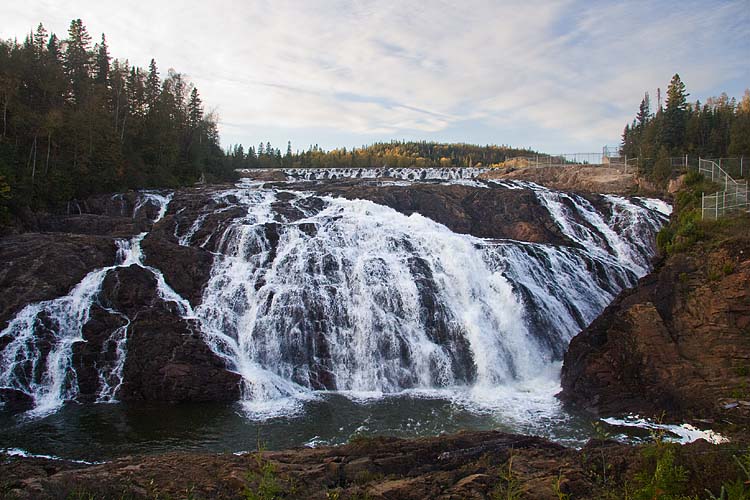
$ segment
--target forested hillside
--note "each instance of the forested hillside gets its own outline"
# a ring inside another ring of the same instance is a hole
[[[311,167],[317,168],[350,167],[364,168],[375,167],[455,167],[488,166],[499,163],[516,156],[537,154],[531,150],[492,145],[483,146],[460,143],[449,144],[423,141],[415,142],[391,141],[350,149],[344,148],[325,151],[315,144],[306,150],[293,152],[291,143],[287,144],[286,153],[268,143],[260,143],[257,148],[251,146],[246,149],[243,145],[235,145],[229,148],[228,158],[234,168],[288,168]]]
[[[667,89],[665,105],[661,105],[661,96],[657,97],[656,111],[652,113],[651,95],[645,94],[635,119],[625,127],[622,144],[623,153],[630,157],[641,157],[642,173],[658,181],[665,181],[672,172],[670,157],[687,155],[706,158],[720,158],[744,156],[750,158],[750,90],[746,90],[740,102],[724,93],[718,97],[708,98],[705,103],[688,101],[689,94],[679,75],[675,73]]]
[[[132,188],[175,186],[194,183],[204,175],[208,179],[228,178],[232,172],[223,162],[224,154],[220,148],[215,117],[206,114],[198,91],[185,76],[171,69],[161,75],[154,59],[147,70],[130,64],[127,59],[111,59],[104,34],[96,44],[80,20],[72,20],[66,39],[48,33],[42,24],[21,43],[16,40],[0,41],[0,207],[3,217],[29,209],[42,210],[54,208],[73,198]]]

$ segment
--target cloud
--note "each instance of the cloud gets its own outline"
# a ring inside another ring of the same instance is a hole
[[[198,2],[191,0],[179,4],[158,0],[143,5],[77,0],[62,3],[42,0],[21,9],[0,6],[6,20],[2,36],[21,36],[40,20],[61,35],[71,17],[82,17],[92,33],[106,32],[114,56],[130,56],[132,62],[145,65],[153,55],[163,70],[172,66],[192,77],[206,101],[218,108],[224,142],[257,142],[266,128],[274,141],[284,135],[299,144],[315,143],[314,130],[325,130],[328,146],[360,144],[389,137],[440,138],[450,134],[468,142],[506,142],[506,135],[547,150],[599,149],[603,143],[617,140],[625,123],[631,120],[644,91],[665,86],[674,72],[680,72],[694,97],[727,92],[739,94],[742,89],[722,87],[738,81],[750,82],[750,70],[743,60],[750,45],[746,28],[750,19],[746,0],[715,2],[680,1],[660,2],[625,2],[448,0],[405,2],[393,0],[274,0]]]

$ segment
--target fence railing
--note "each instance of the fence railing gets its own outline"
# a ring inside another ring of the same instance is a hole
[[[657,158],[622,155],[615,147],[604,146],[602,153],[577,153],[529,155],[515,157],[505,160],[502,164],[506,166],[543,167],[580,165],[605,166],[621,169],[626,173],[642,171],[643,168],[654,164]],[[750,161],[744,161],[744,156],[706,160],[685,154],[681,156],[670,157],[669,160],[673,176],[688,170],[699,169],[701,162],[712,161],[732,179],[750,178]],[[718,173],[710,174],[712,167],[706,166],[708,176],[713,175],[717,177]]]
[[[509,158],[502,163],[508,166],[541,167],[552,167],[582,165],[601,166],[609,166],[615,168],[631,169],[637,165],[637,159],[629,158],[626,156],[607,156],[601,153],[561,153],[563,154],[537,155],[528,155]]]
[[[750,209],[748,202],[748,186],[747,181],[738,181],[731,177],[716,161],[710,160],[699,159],[698,166],[698,172],[708,179],[722,187],[723,189],[712,194],[702,194],[702,219],[717,219],[728,214],[742,210],[746,211]]]

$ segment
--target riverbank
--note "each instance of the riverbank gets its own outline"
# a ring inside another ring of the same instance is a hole
[[[84,464],[38,458],[6,457],[2,459],[0,489],[5,498],[213,498],[224,499],[247,498],[370,499],[479,498],[587,499],[618,498],[648,491],[659,480],[668,491],[705,495],[706,489],[718,493],[722,485],[742,476],[733,459],[741,452],[738,444],[715,446],[701,440],[684,446],[661,443],[637,447],[600,439],[591,440],[581,449],[567,448],[541,438],[492,432],[476,432],[418,439],[358,438],[341,447],[302,448],[273,452],[253,452],[242,454],[174,453],[126,457],[103,464]],[[665,472],[679,477],[659,478]]]

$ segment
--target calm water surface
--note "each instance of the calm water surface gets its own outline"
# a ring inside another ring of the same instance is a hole
[[[182,450],[214,452],[234,452],[255,450],[259,441],[268,449],[342,444],[355,436],[387,435],[404,437],[431,436],[463,430],[494,430],[539,434],[570,445],[580,445],[592,434],[591,420],[561,411],[541,414],[535,420],[531,414],[525,422],[516,420],[510,421],[505,414],[468,408],[451,400],[404,395],[359,401],[334,393],[325,393],[287,414],[261,419],[248,417],[246,408],[239,404],[128,405],[123,403],[88,405],[69,404],[55,414],[35,420],[0,413],[0,448],[18,448],[30,453],[93,461],[106,460],[132,454],[146,454]]]

